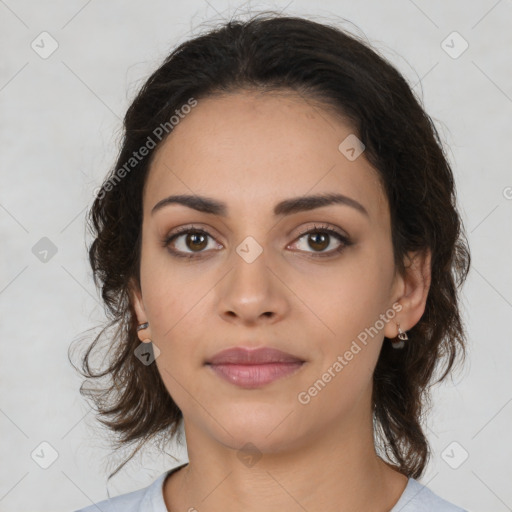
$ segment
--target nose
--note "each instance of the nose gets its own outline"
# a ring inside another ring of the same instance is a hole
[[[235,252],[233,256],[231,269],[226,277],[222,280],[217,289],[219,295],[217,302],[218,312],[226,321],[242,323],[248,325],[253,325],[259,322],[272,323],[276,322],[283,318],[289,310],[290,305],[287,293],[288,288],[283,284],[283,279],[278,270],[270,268],[264,251],[253,261],[245,259]]]

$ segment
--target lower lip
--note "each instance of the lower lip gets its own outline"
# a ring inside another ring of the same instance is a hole
[[[304,364],[301,361],[296,363],[275,363],[248,365],[244,364],[226,364],[208,365],[218,376],[238,386],[245,388],[257,388],[294,373]]]

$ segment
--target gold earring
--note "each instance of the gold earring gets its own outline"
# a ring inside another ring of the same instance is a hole
[[[144,322],[146,323],[142,323],[137,326],[137,332],[145,329],[149,326],[149,322]],[[141,341],[144,343],[151,343],[152,341],[151,339],[147,338]]]

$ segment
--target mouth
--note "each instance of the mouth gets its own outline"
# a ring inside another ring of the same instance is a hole
[[[258,388],[277,380],[295,373],[307,362],[300,358],[273,348],[266,347],[255,349],[248,349],[241,347],[235,347],[218,353],[205,363],[216,375],[233,384],[246,389]]]

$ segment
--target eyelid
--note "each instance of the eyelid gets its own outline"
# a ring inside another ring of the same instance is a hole
[[[331,231],[336,233],[342,237],[346,238],[348,241],[349,235],[341,231],[337,227],[333,226],[328,223],[319,223],[318,226],[315,222],[313,226],[306,228],[299,233],[296,238],[300,238],[306,234],[317,231]]]
[[[336,238],[341,245],[337,248],[326,251],[322,251],[318,252],[314,251],[298,251],[299,256],[306,254],[313,258],[332,258],[345,251],[345,249],[354,244],[354,243],[349,235],[343,232],[338,228],[326,223],[321,223],[317,226],[316,222],[313,227],[310,227],[303,230],[296,236],[290,245],[294,244],[303,237],[308,234],[317,232],[320,233],[327,233],[328,236]]]
[[[216,231],[210,226],[205,227],[201,225],[192,224],[190,225],[180,226],[180,227],[173,229],[163,236],[162,241],[163,247],[166,247],[172,240],[176,239],[179,235],[188,233],[189,232],[197,232],[201,234],[204,234],[216,241],[217,241],[217,236],[212,235],[212,231]]]
[[[307,234],[317,232],[325,232],[330,236],[336,237],[341,244],[339,248],[324,252],[306,251],[297,251],[300,253],[305,253],[315,257],[325,257],[334,256],[338,253],[342,252],[345,248],[353,244],[351,239],[348,234],[341,232],[339,228],[332,226],[327,223],[320,223],[320,225],[315,224],[303,229],[295,236],[293,240],[287,247],[295,243]],[[167,248],[173,241],[181,235],[191,232],[195,232],[206,235],[217,242],[216,237],[211,234],[209,230],[214,230],[209,226],[205,227],[192,224],[179,227],[173,230],[165,236],[162,241],[162,245]],[[204,251],[185,253],[181,254],[180,251],[168,249],[173,256],[192,259],[198,257],[206,257],[210,251]]]
[[[193,224],[181,226],[172,230],[164,236],[164,239],[167,239],[175,235],[179,234],[183,232],[192,231],[197,231],[204,232],[213,237],[213,236],[209,230],[215,230],[210,226],[199,225]],[[312,231],[319,230],[331,230],[348,239],[350,238],[349,235],[342,231],[338,228],[328,223],[319,222],[317,226],[317,222],[312,226],[305,228],[296,235],[295,238],[299,238],[308,233]],[[288,231],[287,236],[289,236],[292,231]]]

